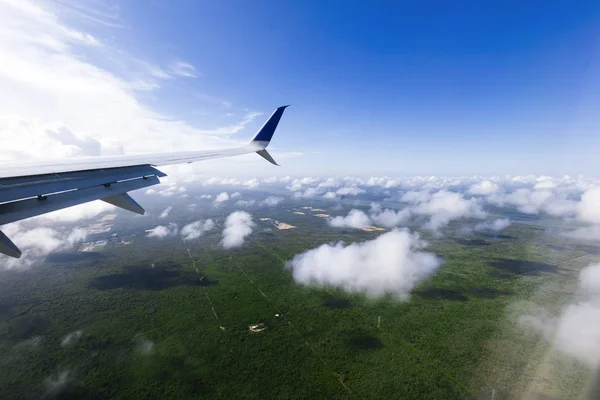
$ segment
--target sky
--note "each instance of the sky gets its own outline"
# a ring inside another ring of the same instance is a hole
[[[306,1],[302,2],[132,1],[0,1],[0,137],[3,143],[0,159],[47,158],[229,147],[247,141],[277,106],[290,104],[272,143],[272,153],[282,166],[276,174],[327,176],[501,175],[510,174],[580,175],[597,176],[600,165],[597,110],[600,105],[600,5],[596,2],[408,2]],[[194,166],[195,173],[229,176],[270,176],[276,172],[261,159],[252,155]]]

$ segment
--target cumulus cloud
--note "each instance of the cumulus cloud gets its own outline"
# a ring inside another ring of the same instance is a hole
[[[200,195],[199,198],[202,199],[211,199],[212,197],[212,195],[204,194],[202,195]]]
[[[254,200],[240,200],[235,203],[236,208],[237,207],[240,207],[247,208],[255,204],[257,202]]]
[[[252,178],[254,179],[250,179],[244,182],[243,181],[243,185],[251,188],[257,187],[260,183],[260,181],[256,178]]]
[[[316,196],[318,193],[317,189],[310,187],[302,191],[296,191],[293,196],[296,198],[308,198]]]
[[[594,187],[587,190],[583,193],[581,197],[581,201],[576,205],[577,215],[578,219],[584,222],[594,224],[600,224],[600,186],[598,187]]]
[[[442,190],[435,193],[426,201],[419,203],[413,207],[412,211],[417,214],[427,215],[431,218],[425,226],[435,232],[447,225],[450,221],[465,217],[482,218],[486,215],[481,206],[475,199],[466,199],[459,193]]]
[[[370,210],[369,208],[370,213],[378,213],[382,211],[382,207],[381,204],[375,202],[371,202],[370,205]]]
[[[401,210],[395,211],[390,209],[386,209],[382,211],[372,213],[371,216],[372,219],[375,224],[388,228],[400,226],[406,223],[410,220],[412,213],[410,208],[406,208]]]
[[[493,221],[479,223],[479,224],[475,225],[474,230],[485,230],[500,231],[508,227],[511,223],[510,219],[506,218],[500,218]]]
[[[421,191],[410,191],[404,194],[400,199],[400,201],[407,203],[414,204],[416,204],[427,201],[431,198],[431,194],[428,190],[425,190]]]
[[[149,237],[164,238],[168,236],[173,236],[177,234],[178,228],[177,224],[173,223],[169,223],[168,225],[160,225],[148,231],[146,236]]]
[[[468,191],[470,194],[477,195],[489,195],[497,193],[500,191],[500,187],[498,184],[485,180],[478,183],[471,185]]]
[[[163,210],[159,216],[159,218],[167,218],[170,213],[173,207],[172,206],[168,206],[167,208]]]
[[[354,196],[365,192],[366,191],[362,189],[357,187],[351,186],[353,187],[346,187],[338,189],[335,193],[338,195],[342,196],[347,195],[354,195]]]
[[[208,219],[205,221],[199,220],[186,225],[181,229],[181,235],[184,241],[196,239],[200,237],[203,233],[210,230],[214,228],[214,223],[212,219]]]
[[[275,196],[269,196],[262,201],[262,205],[263,204],[267,206],[277,206],[282,200],[283,202],[283,197]]]
[[[406,230],[394,230],[383,234],[374,240],[346,245],[342,242],[331,244],[325,244],[297,255],[288,263],[296,282],[306,285],[330,285],[342,288],[347,291],[363,293],[373,297],[379,297],[390,293],[399,299],[406,300],[411,290],[419,283],[434,273],[441,265],[441,260],[433,254],[421,251],[427,244],[416,235]]]
[[[252,220],[252,216],[248,213],[243,211],[235,211],[228,216],[225,222],[225,228],[223,231],[223,237],[221,241],[222,246],[227,249],[241,246],[244,242],[246,237],[251,234],[254,226],[255,225]]]
[[[534,315],[525,315],[518,320],[523,326],[535,329],[553,343],[557,349],[587,364],[591,367],[596,368],[600,362],[600,262],[581,269],[579,277],[579,291],[577,300],[563,308],[557,317],[551,317],[545,312],[539,312]]]
[[[354,228],[359,229],[371,225],[371,220],[369,216],[362,211],[356,209],[352,209],[345,217],[341,216],[337,216],[329,220],[328,219],[328,224],[333,227],[340,228]]]
[[[368,186],[378,186],[384,188],[391,188],[396,187],[400,185],[400,183],[398,180],[388,177],[371,177],[364,183]]]
[[[63,251],[71,249],[77,244],[85,240],[87,236],[86,230],[82,228],[67,228],[57,227],[53,228],[42,226],[29,229],[25,228],[21,223],[14,223],[2,226],[3,232],[22,250],[22,256],[18,259],[0,256],[0,266],[9,269],[29,266],[44,259],[48,255],[57,251]]]
[[[222,192],[217,195],[214,200],[213,203],[217,204],[222,203],[229,200],[230,197],[228,193],[226,192]]]
[[[184,186],[180,186],[177,182],[163,182],[160,186],[156,186],[146,190],[145,193],[149,195],[155,195],[153,194],[159,195],[165,197],[170,197],[174,195],[180,195],[180,196],[184,195],[187,190]]]

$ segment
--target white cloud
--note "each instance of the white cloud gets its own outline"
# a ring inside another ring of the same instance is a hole
[[[170,213],[173,207],[172,206],[168,206],[167,208],[163,210],[159,216],[159,218],[167,218]]]
[[[370,177],[365,184],[368,186],[379,186],[383,188],[391,188],[396,187],[400,185],[400,183],[398,180],[388,177]]]
[[[241,207],[246,208],[251,206],[255,204],[257,202],[254,200],[240,200],[235,203],[236,208],[237,207]]]
[[[42,260],[48,255],[54,252],[72,249],[74,245],[84,241],[87,235],[86,230],[82,228],[62,228],[36,227],[32,229],[27,229],[19,222],[2,226],[2,231],[22,250],[22,256],[18,259],[0,255],[0,266],[7,269],[27,267],[34,263]]]
[[[65,336],[61,341],[61,346],[64,347],[68,346],[75,343],[78,339],[82,336],[83,332],[82,330],[77,330],[75,331],[70,333]]]
[[[382,207],[381,204],[373,202],[371,202],[370,205],[370,213],[378,213],[382,211]]]
[[[442,190],[432,195],[429,200],[420,203],[412,208],[413,212],[417,214],[429,215],[430,219],[426,226],[433,231],[437,231],[442,227],[447,225],[450,221],[466,217],[481,218],[485,217],[485,213],[478,202],[474,199],[466,199],[459,193]]]
[[[487,180],[485,180],[478,183],[471,185],[469,189],[469,193],[475,195],[489,195],[497,193],[500,191],[500,186],[495,183],[491,182]]]
[[[194,66],[188,63],[180,61],[178,61],[169,65],[169,71],[175,75],[183,77],[195,78],[199,75]]]
[[[506,218],[500,218],[493,221],[479,223],[479,224],[475,225],[474,230],[487,230],[500,231],[508,227],[511,223],[510,219]]]
[[[162,182],[162,184],[158,186],[155,186],[145,191],[145,194],[151,195],[156,194],[165,197],[170,197],[176,195],[183,196],[187,190],[184,186],[180,186],[177,182]]]
[[[216,204],[221,203],[222,203],[229,200],[229,196],[227,192],[222,192],[216,196],[214,201],[212,202]]]
[[[252,220],[252,216],[248,213],[243,211],[235,211],[228,216],[225,222],[225,228],[223,231],[223,237],[220,244],[226,249],[241,246],[244,242],[246,237],[251,234],[254,226],[255,225]]]
[[[373,297],[380,297],[388,293],[404,300],[408,298],[410,292],[417,284],[431,275],[441,266],[441,260],[433,254],[420,251],[426,244],[416,235],[404,230],[394,230],[383,234],[373,240],[344,246],[342,242],[334,244],[325,244],[297,255],[288,264],[291,269],[296,282],[306,285],[331,285],[342,288],[349,292],[361,292]]]
[[[308,198],[316,196],[318,193],[317,189],[313,188],[308,188],[303,191],[296,191],[293,196],[296,198]]]
[[[396,227],[405,224],[411,219],[412,213],[410,208],[406,208],[398,211],[395,211],[390,209],[386,209],[382,211],[373,213],[371,217],[375,224],[388,228]]]
[[[318,184],[317,187],[322,188],[330,188],[340,186],[341,184],[338,179],[330,177],[323,181]]]
[[[41,224],[49,222],[63,222],[63,223],[89,219],[93,218],[104,212],[116,210],[116,207],[100,200],[78,205],[64,209],[45,214],[30,219],[27,221],[39,221]]]
[[[342,228],[348,227],[349,228],[354,228],[359,229],[371,225],[371,221],[368,215],[361,211],[356,209],[352,209],[346,217],[338,216],[328,220],[328,224],[333,227]]]
[[[251,188],[257,187],[260,183],[260,182],[257,178],[253,178],[253,179],[248,180],[244,182],[243,183],[244,186],[247,186]]]
[[[431,194],[428,190],[425,190],[421,191],[410,191],[404,194],[400,199],[400,201],[407,203],[414,204],[416,204],[427,201],[431,198]]]
[[[231,196],[230,195],[231,199],[237,198],[241,197],[241,193],[239,192],[234,192]]]
[[[186,225],[181,229],[181,235],[184,241],[193,240],[198,238],[205,232],[210,230],[214,228],[214,223],[212,219],[208,219],[205,221],[199,220]]]
[[[331,191],[329,191],[323,195],[324,198],[329,199],[333,199],[337,198],[336,193]]]
[[[51,3],[22,0],[0,2],[0,95],[0,138],[3,144],[0,150],[0,160],[38,158],[58,158],[85,155],[98,155],[121,154],[125,151],[135,153],[195,149],[213,149],[234,146],[242,143],[224,136],[236,133],[260,114],[247,112],[239,122],[209,130],[198,129],[185,122],[153,110],[140,100],[148,90],[159,90],[165,79],[197,75],[193,66],[183,62],[173,63],[167,71],[129,55],[125,49],[115,47],[110,26],[96,32],[106,35],[107,41],[72,27],[63,13],[66,8]]]
[[[587,190],[581,195],[581,201],[577,205],[576,209],[578,218],[583,222],[594,224],[600,224],[600,186],[598,187],[594,187]]]
[[[212,195],[204,194],[202,195],[200,195],[199,198],[202,199],[211,199],[212,197]]]
[[[537,312],[535,316],[531,315],[522,316],[519,321],[523,325],[537,330],[553,343],[557,349],[587,364],[592,368],[596,368],[600,362],[600,264],[592,264],[580,270],[579,283],[579,296],[577,300],[563,308],[558,317],[550,317],[544,312]]]
[[[593,225],[579,228],[569,232],[564,233],[563,235],[577,240],[590,240],[594,241],[596,240],[600,240],[600,225]]]
[[[283,202],[283,198],[278,196],[269,196],[262,201],[262,205],[263,204],[267,206],[277,206],[282,200]]]
[[[354,196],[365,192],[366,191],[357,187],[343,187],[345,188],[341,188],[336,191],[336,194],[341,196],[346,195],[354,195]]]
[[[147,236],[148,237],[164,238],[168,236],[173,236],[177,234],[178,228],[177,224],[173,223],[169,223],[168,225],[160,225],[148,231]]]

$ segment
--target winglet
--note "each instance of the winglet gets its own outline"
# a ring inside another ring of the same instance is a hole
[[[271,163],[277,166],[280,166],[277,163],[268,152],[265,148],[261,150],[255,152]]]
[[[145,210],[130,196],[126,193],[122,193],[120,194],[114,195],[101,199],[101,200],[113,205],[124,209],[141,215],[145,215]]]
[[[17,258],[20,258],[22,253],[12,241],[0,230],[0,252],[9,256]]]
[[[251,143],[259,146],[263,149],[267,147],[275,131],[282,116],[284,111],[290,105],[286,105],[277,108],[271,116],[265,123],[252,140]]]

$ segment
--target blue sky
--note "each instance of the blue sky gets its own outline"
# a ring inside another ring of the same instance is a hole
[[[245,112],[269,113],[278,105],[291,104],[273,144],[275,151],[304,153],[283,162],[285,174],[302,175],[528,174],[576,174],[597,175],[600,165],[598,133],[600,5],[596,2],[453,2],[259,1],[248,2],[236,1],[130,1],[117,3],[89,2],[84,13],[97,16],[103,23],[61,11],[62,19],[126,53],[158,66],[178,61],[194,65],[196,78],[165,80],[158,91],[138,94],[138,99],[152,109],[205,130],[231,123]],[[244,140],[263,123],[264,115],[253,120],[234,136]],[[116,70],[107,60],[97,56],[92,62]]]

